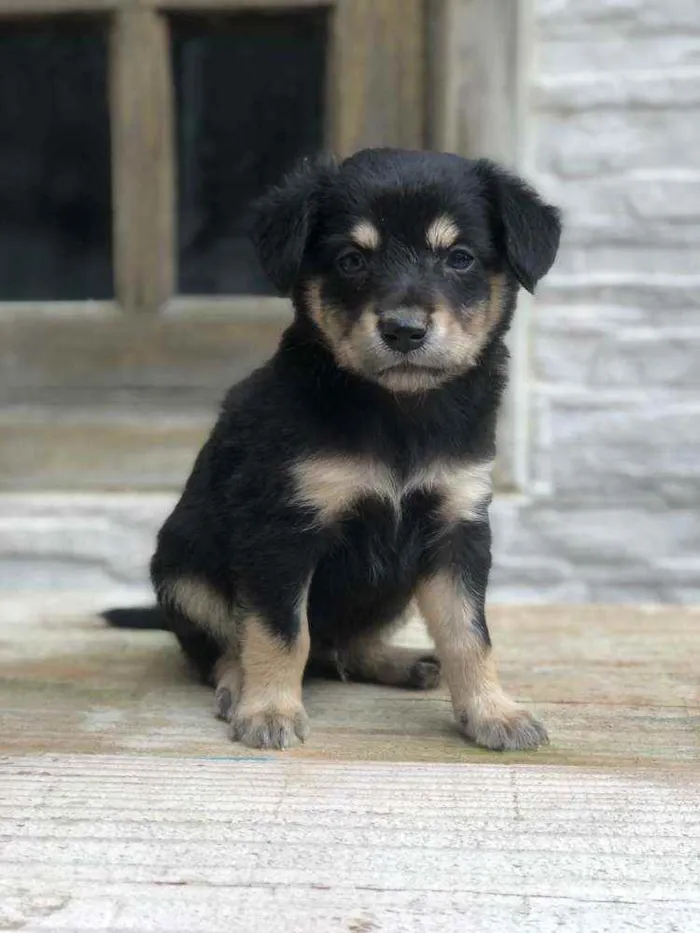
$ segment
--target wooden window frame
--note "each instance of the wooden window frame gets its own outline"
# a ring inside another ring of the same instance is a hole
[[[171,66],[169,13],[186,12],[228,13],[326,8],[330,16],[325,146],[343,156],[366,144],[377,144],[376,123],[388,143],[417,148],[424,144],[423,0],[0,0],[0,18],[82,14],[109,15],[110,127],[112,142],[113,242],[114,300],[109,302],[17,303],[15,310],[26,315],[33,310],[81,315],[150,314],[180,315],[189,313],[221,315],[288,314],[288,304],[280,299],[243,295],[201,296],[177,293],[177,224],[174,77]],[[0,312],[12,311],[11,303],[0,302]],[[383,54],[373,54],[373,48],[382,49]]]
[[[218,395],[222,382],[236,378],[248,350],[250,364],[270,353],[290,312],[288,301],[245,296],[197,297],[176,294],[175,164],[173,131],[173,88],[167,32],[167,13],[187,11],[227,12],[330,7],[331,23],[327,145],[342,155],[365,144],[426,145],[470,156],[486,154],[528,175],[532,167],[528,92],[533,41],[533,0],[0,0],[0,19],[76,13],[107,14],[112,22],[111,101],[113,155],[115,300],[103,302],[0,302],[0,414],[26,404],[41,406],[58,398],[104,398],[129,389],[135,376],[153,373],[152,385],[185,387],[201,402]],[[513,357],[512,376],[501,419],[497,485],[500,491],[527,491],[530,481],[528,342],[533,303],[523,293],[509,340]],[[373,137],[362,98],[390,121],[385,141]],[[127,68],[127,43],[138,41],[146,53],[136,69]],[[158,183],[143,168],[145,151],[152,163],[153,151],[163,153]],[[152,113],[154,117],[147,137],[130,136],[130,121],[135,117],[147,126]],[[373,54],[372,45],[385,39],[390,30],[390,54]],[[151,87],[148,97],[138,95],[139,81]],[[370,94],[360,92],[366,80],[374,81]],[[138,238],[131,241],[136,217]]]
[[[433,148],[450,151],[472,158],[486,156],[501,162],[528,178],[534,174],[533,131],[530,95],[536,39],[534,0],[428,0],[430,7],[428,46],[428,137]],[[508,337],[511,359],[510,379],[499,421],[499,437],[495,484],[500,494],[531,492],[531,439],[530,358],[529,351],[534,303],[532,296],[521,289],[516,313]]]

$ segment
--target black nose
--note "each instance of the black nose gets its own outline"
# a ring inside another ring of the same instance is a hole
[[[385,344],[391,349],[404,354],[419,348],[424,342],[427,332],[426,325],[414,322],[394,318],[380,321],[378,329]]]

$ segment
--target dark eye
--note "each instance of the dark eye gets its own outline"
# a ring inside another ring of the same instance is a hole
[[[448,267],[456,271],[467,271],[473,264],[475,260],[472,254],[465,247],[454,247],[448,254],[445,261]]]
[[[336,261],[337,267],[342,274],[349,276],[354,276],[362,273],[365,269],[367,264],[364,254],[358,250],[353,249],[349,249],[339,255]]]

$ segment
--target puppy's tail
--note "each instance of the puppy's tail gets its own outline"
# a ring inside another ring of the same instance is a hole
[[[167,619],[159,607],[146,607],[118,608],[107,610],[100,614],[106,623],[113,627],[128,629],[157,630],[168,630]]]

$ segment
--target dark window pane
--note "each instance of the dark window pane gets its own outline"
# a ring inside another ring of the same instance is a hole
[[[0,300],[64,300],[108,298],[112,296],[110,147],[107,90],[107,34],[101,23],[78,17],[57,17],[36,22],[0,23]]]
[[[179,237],[179,290],[186,294],[263,294],[270,291],[247,240],[248,207],[252,199],[283,174],[299,156],[323,148],[323,108],[326,47],[326,15],[323,10],[208,17],[173,17],[173,53],[178,119]]]

